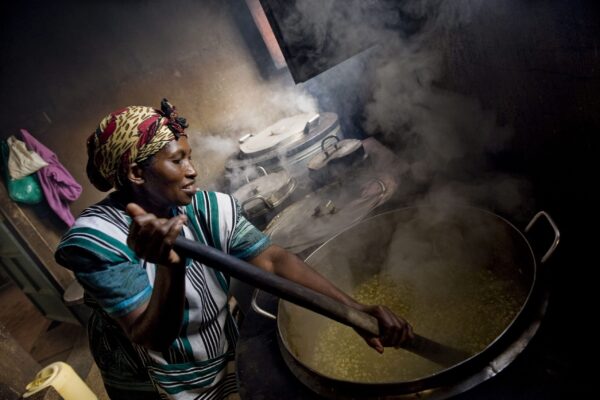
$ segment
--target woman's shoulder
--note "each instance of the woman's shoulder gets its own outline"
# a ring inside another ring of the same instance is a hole
[[[212,191],[198,191],[194,197],[192,203],[188,206],[202,213],[213,212],[221,212],[224,210],[228,210],[235,206],[235,199],[230,195],[222,192]]]
[[[218,224],[224,224],[228,226],[235,223],[237,212],[237,206],[234,198],[230,195],[225,193],[213,191],[198,191],[191,204],[185,206],[185,211],[188,215],[196,218],[200,218],[206,221],[207,225],[214,226]]]
[[[126,243],[131,219],[122,207],[109,197],[85,209],[75,221],[74,225],[63,235],[56,249],[55,256],[61,265],[74,264],[67,259],[73,260],[75,255],[83,254],[95,260],[114,264],[123,262],[136,260],[136,256]],[[67,260],[62,262],[58,260]]]
[[[200,190],[196,193],[196,197],[200,196],[205,197],[212,197],[216,198],[220,200],[225,200],[229,201],[232,197],[231,195],[226,193],[217,191],[212,191]]]
[[[90,206],[83,210],[80,215],[76,218],[75,222],[65,234],[61,240],[75,236],[84,236],[92,234],[97,235],[108,235],[116,239],[126,237],[129,225],[131,221],[124,208],[119,202],[115,201],[110,195],[97,203]]]
[[[108,222],[112,222],[116,224],[129,223],[128,218],[129,218],[125,210],[125,207],[109,195],[100,201],[84,209],[77,218],[74,226],[83,225],[88,225],[101,220]]]

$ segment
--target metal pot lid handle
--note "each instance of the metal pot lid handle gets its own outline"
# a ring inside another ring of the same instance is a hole
[[[293,177],[289,177],[286,183],[281,187],[286,189],[282,193],[281,188],[275,192],[267,193],[267,197],[260,194],[256,194],[248,198],[241,203],[241,207],[245,210],[244,206],[253,201],[257,200],[261,200],[265,204],[267,208],[272,210],[279,205],[295,190],[296,186],[296,181]]]
[[[268,174],[268,173],[265,168],[261,166],[258,166],[255,168],[263,174],[263,176],[267,176]],[[252,181],[248,178],[250,177],[246,174],[245,173],[245,178],[247,183],[249,183]],[[255,179],[257,179],[256,177]]]
[[[251,308],[258,314],[265,317],[275,320],[278,318],[276,316],[270,313],[259,306],[258,303],[257,299],[260,292],[260,290],[258,289],[254,289],[252,296],[251,303]]]
[[[238,139],[238,143],[242,144],[243,143],[250,138],[254,136],[254,133],[249,133],[244,135]]]
[[[244,210],[246,205],[251,202],[256,200],[260,200],[265,204],[268,209],[274,209],[275,205],[270,200],[259,194],[258,193],[257,195],[250,197],[242,202],[241,206]]]
[[[309,120],[307,122],[303,130],[304,134],[308,134],[312,128],[313,128],[319,124],[320,116],[321,115],[317,113]]]
[[[375,181],[376,185],[377,183],[378,185],[381,190],[378,196],[382,196],[387,192],[387,188],[382,179],[376,178]]]
[[[330,154],[327,150],[332,146],[325,147],[325,144],[328,139],[335,139],[336,142],[332,145],[335,149],[334,151],[338,149],[337,145],[340,141],[340,140],[337,136],[333,135],[332,135],[325,138],[321,141],[321,148],[324,154],[328,157],[330,156]]]
[[[273,173],[259,178],[243,186],[234,192],[233,195],[239,203],[246,217],[252,219],[263,215],[274,210],[283,205],[287,202],[297,186],[296,180],[283,171],[277,173]]]
[[[534,215],[534,216],[525,229],[525,232],[528,232],[539,219],[541,216],[545,217],[552,228],[554,232],[554,239],[550,247],[542,258],[540,263],[545,263],[553,253],[557,247],[559,243],[560,239],[560,232],[556,224],[549,214],[545,211],[541,211]]]

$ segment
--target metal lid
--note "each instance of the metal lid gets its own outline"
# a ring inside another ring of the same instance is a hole
[[[337,115],[333,113],[323,113],[319,114],[311,113],[303,113],[295,116],[283,119],[260,132],[255,134],[246,135],[240,139],[240,152],[239,157],[243,159],[248,158],[259,159],[266,158],[276,158],[282,155],[289,156],[293,155],[307,148],[324,137],[335,129],[339,125]]]
[[[317,170],[322,168],[333,160],[342,158],[355,152],[362,148],[362,141],[355,139],[348,139],[340,140],[334,136],[326,137],[322,142],[322,151],[311,159],[308,164],[308,168],[312,170]],[[330,140],[330,138],[334,139],[336,140]]]
[[[246,138],[241,138],[240,149],[244,154],[251,156],[256,156],[272,150],[277,147],[287,142],[291,142],[301,138],[307,125],[308,121],[316,117],[318,118],[318,114],[312,113],[305,113],[282,119],[263,130]]]
[[[338,184],[330,185],[308,195],[285,209],[270,222],[265,231],[271,238],[273,242],[293,252],[298,253],[310,247],[321,243],[365,216],[381,202],[386,192],[386,186],[379,180],[371,180],[368,184],[354,190],[344,189]],[[374,184],[378,186],[380,190],[366,190]]]
[[[244,185],[235,191],[233,195],[240,203],[243,210],[249,218],[259,216],[276,207],[280,204],[292,193],[295,188],[295,180],[288,175],[286,171],[282,171],[262,176]]]

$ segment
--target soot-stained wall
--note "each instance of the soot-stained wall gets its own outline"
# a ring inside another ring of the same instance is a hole
[[[57,154],[61,162],[83,186],[83,194],[71,205],[74,216],[104,195],[91,186],[85,174],[86,153],[85,141],[102,117],[112,111],[127,105],[146,105],[159,107],[162,97],[168,98],[188,120],[200,174],[199,183],[211,182],[221,173],[225,157],[218,152],[219,144],[200,158],[200,136],[235,139],[247,130],[267,125],[281,117],[281,109],[271,107],[278,93],[292,85],[286,72],[272,74],[272,66],[244,2],[240,0],[222,1],[97,1],[83,2],[61,0],[50,2],[28,2],[2,6],[2,57],[0,118],[3,122],[2,138],[17,133],[19,128],[25,128]],[[45,206],[22,208],[53,245],[66,228]]]

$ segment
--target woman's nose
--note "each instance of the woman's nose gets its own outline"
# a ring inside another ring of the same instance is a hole
[[[197,172],[193,162],[190,159],[187,164],[186,172],[185,172],[187,177],[195,177],[197,176]]]

